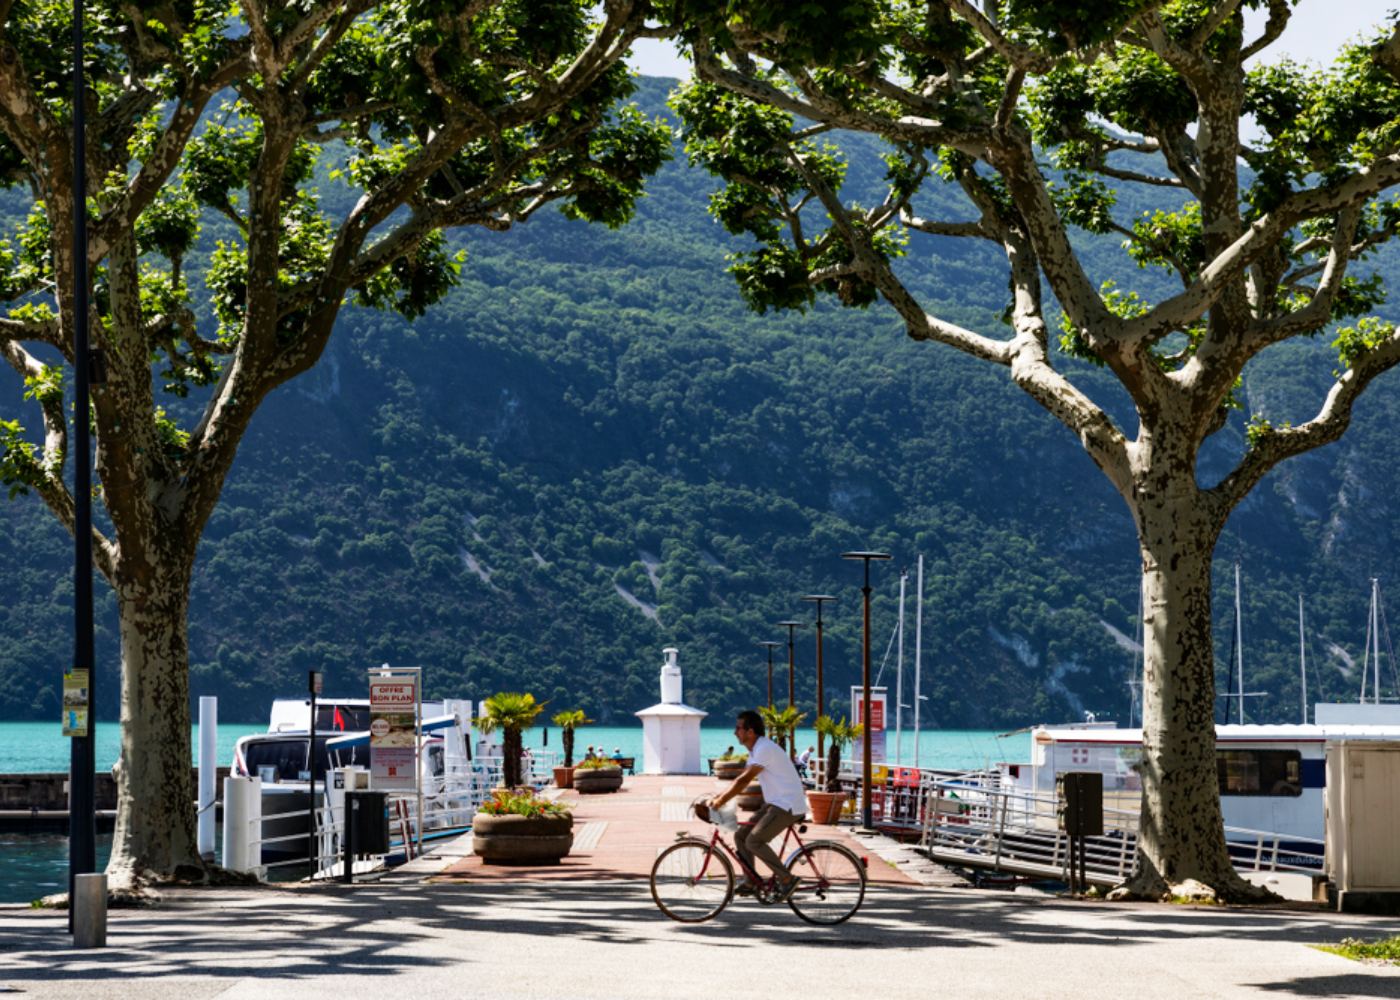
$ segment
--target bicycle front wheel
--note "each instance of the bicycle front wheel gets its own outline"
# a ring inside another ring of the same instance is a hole
[[[823,925],[836,925],[848,919],[860,908],[866,887],[866,871],[861,859],[843,845],[833,842],[816,842],[807,844],[788,859],[787,866],[801,881],[788,900],[789,906],[803,921]]]
[[[659,855],[652,869],[650,880],[651,893],[658,907],[670,918],[679,922],[696,923],[710,919],[722,911],[731,898],[734,886],[734,876],[731,863],[720,848],[705,842],[682,841],[670,846]]]

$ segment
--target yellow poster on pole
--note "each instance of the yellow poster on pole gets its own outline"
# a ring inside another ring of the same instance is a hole
[[[64,674],[63,691],[63,728],[62,735],[66,737],[86,737],[89,733],[89,671],[85,669],[71,669]]]

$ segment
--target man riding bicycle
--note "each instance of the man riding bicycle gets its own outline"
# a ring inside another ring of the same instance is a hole
[[[741,827],[734,835],[735,848],[746,864],[753,868],[755,857],[760,858],[773,873],[777,883],[779,899],[787,899],[800,880],[789,871],[774,851],[770,843],[787,829],[805,819],[807,805],[804,786],[790,758],[775,742],[763,735],[763,723],[757,712],[749,710],[737,715],[735,736],[749,750],[748,765],[725,791],[710,800],[711,808],[719,809],[738,795],[757,777],[766,803],[754,816],[751,826]],[[752,887],[741,886],[738,893],[752,893]]]

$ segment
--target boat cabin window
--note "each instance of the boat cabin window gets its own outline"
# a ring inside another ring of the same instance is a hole
[[[357,732],[369,729],[371,720],[368,706],[353,706],[330,704],[317,704],[315,729],[319,731]]]
[[[265,781],[295,781],[306,769],[307,742],[303,739],[261,740],[247,743],[245,754],[248,775],[263,776]]]
[[[1302,790],[1301,769],[1301,755],[1297,750],[1249,749],[1217,749],[1217,767],[1220,796],[1300,796]]]
[[[259,740],[247,744],[245,754],[249,776],[268,776],[263,780],[272,782],[307,781],[306,758],[307,749],[305,737],[276,740]],[[351,746],[328,751],[325,740],[317,738],[316,781],[324,781],[328,768],[354,765],[369,768],[369,746]],[[264,768],[274,769],[267,772]]]

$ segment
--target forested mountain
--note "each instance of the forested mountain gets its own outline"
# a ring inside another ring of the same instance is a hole
[[[775,621],[812,616],[800,594],[828,592],[827,691],[839,694],[859,677],[860,569],[838,557],[850,548],[886,548],[896,561],[875,567],[874,652],[877,664],[894,627],[899,568],[911,569],[908,656],[912,656],[913,563],[925,555],[924,719],[940,727],[1003,726],[1097,713],[1127,722],[1138,587],[1136,542],[1124,507],[1069,433],[989,366],[906,338],[891,309],[849,310],[825,303],[802,315],[747,313],[724,266],[735,245],[704,212],[713,181],[678,158],[652,181],[635,223],[616,232],[544,216],[512,232],[469,235],[461,287],[420,321],[349,308],[320,367],[269,400],[259,412],[201,546],[190,623],[193,693],[220,695],[225,719],[263,719],[272,697],[302,691],[306,669],[325,669],[328,691],[361,693],[365,669],[383,663],[424,666],[428,693],[479,697],[514,688],[615,723],[655,701],[662,646],[679,646],[688,701],[716,713],[754,705],[764,691],[766,659],[754,641],[783,638]],[[1346,440],[1282,466],[1237,512],[1218,550],[1216,617],[1222,687],[1231,641],[1233,559],[1243,563],[1245,665],[1252,720],[1296,720],[1299,711],[1297,594],[1308,599],[1311,691],[1315,698],[1355,699],[1371,575],[1390,581],[1398,564],[1400,376],[1390,375],[1363,399]],[[70,541],[33,496],[0,505],[0,718],[56,718],[62,666],[70,658]],[[1001,262],[951,243],[915,246],[908,266],[920,287],[962,324],[995,331],[1007,296]],[[1306,419],[1325,390],[1333,350],[1321,342],[1273,348],[1249,370],[1243,394],[1275,422]],[[99,584],[99,696],[106,716],[115,717],[117,649],[112,601]],[[1243,415],[1221,433],[1204,479],[1216,477],[1243,441]],[[811,629],[798,633],[799,697],[809,707],[815,683]],[[1117,273],[1107,251],[1090,261],[1126,289],[1160,293],[1149,272]],[[668,83],[644,79],[639,103],[660,112]],[[7,419],[19,394],[8,370],[0,378]],[[853,174],[855,190],[879,178]],[[1122,203],[1125,219],[1147,206]]]

